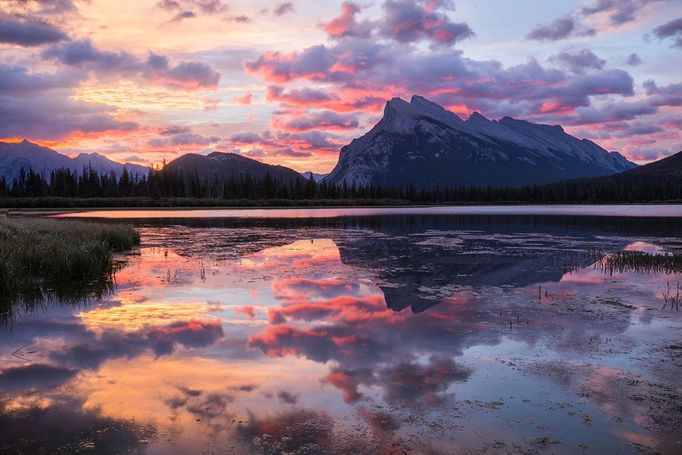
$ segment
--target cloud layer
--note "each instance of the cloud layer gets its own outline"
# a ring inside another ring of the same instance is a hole
[[[682,7],[670,0],[598,0],[566,3],[558,12],[536,8],[522,0],[511,13],[508,27],[491,26],[491,18],[466,4],[445,0],[381,0],[374,5],[347,0],[318,7],[308,2],[276,2],[259,10],[246,3],[215,0],[151,0],[147,3],[122,0],[127,16],[106,17],[97,2],[62,0],[56,2],[9,0],[0,7],[0,138],[27,138],[70,152],[100,151],[117,160],[131,155],[153,162],[185,152],[238,151],[269,162],[325,173],[335,164],[338,148],[369,129],[379,119],[386,99],[421,94],[466,117],[476,110],[491,118],[510,116],[567,127],[569,132],[632,156],[662,156],[680,149],[680,134],[672,128],[680,114],[675,92],[679,79],[671,63],[682,49]],[[169,125],[186,128],[176,135],[158,134]]]

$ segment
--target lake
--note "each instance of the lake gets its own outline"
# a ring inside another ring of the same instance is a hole
[[[103,297],[16,305],[1,318],[0,345],[4,356],[0,378],[0,453],[432,454],[477,453],[682,453],[682,275],[678,266],[643,259],[682,252],[682,206],[539,206],[333,209],[179,210],[73,212],[62,216],[132,221],[142,231],[142,245],[121,258],[114,285]]]

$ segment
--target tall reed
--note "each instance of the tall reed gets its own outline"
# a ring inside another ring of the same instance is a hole
[[[57,287],[66,288],[105,278],[110,278],[114,270],[114,262],[113,253],[130,249],[141,240],[139,234],[132,226],[121,224],[111,224],[39,218],[0,218],[0,297],[7,299],[48,291]]]

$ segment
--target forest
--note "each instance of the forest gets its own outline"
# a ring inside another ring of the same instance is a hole
[[[94,200],[98,206],[165,206],[324,205],[431,204],[552,203],[612,203],[673,202],[682,200],[682,185],[677,174],[661,174],[653,178],[646,173],[621,174],[612,176],[562,181],[550,184],[515,187],[472,187],[456,186],[451,188],[383,187],[372,185],[334,185],[301,178],[287,184],[268,175],[261,179],[255,179],[247,172],[220,179],[217,175],[202,179],[196,171],[179,172],[169,169],[150,169],[146,176],[134,176],[125,171],[119,176],[113,173],[101,174],[90,168],[85,168],[80,172],[63,169],[54,171],[46,178],[31,170],[21,170],[19,176],[11,182],[0,178],[0,207],[56,207],[93,206]]]

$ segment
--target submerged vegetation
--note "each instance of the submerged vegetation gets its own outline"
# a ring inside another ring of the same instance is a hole
[[[3,305],[15,301],[29,302],[45,296],[66,297],[73,295],[84,297],[88,295],[100,295],[110,287],[116,264],[112,253],[128,250],[140,241],[139,233],[129,225],[96,223],[38,218],[0,218],[0,294]]]

